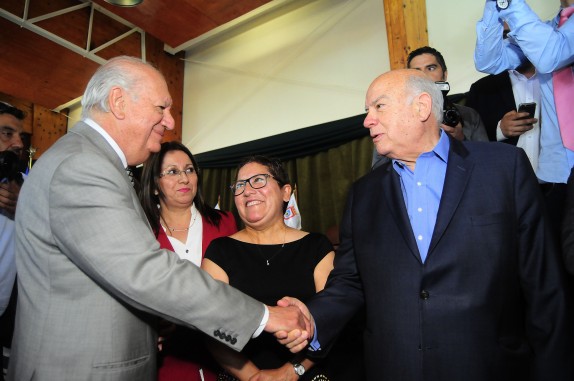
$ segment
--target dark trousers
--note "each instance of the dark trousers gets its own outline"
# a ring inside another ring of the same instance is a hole
[[[561,238],[562,224],[567,196],[567,185],[563,183],[542,183],[540,186],[544,199],[545,205],[549,219],[550,227],[557,247],[561,248]]]

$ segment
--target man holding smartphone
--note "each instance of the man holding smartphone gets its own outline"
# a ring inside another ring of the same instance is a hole
[[[496,75],[490,75],[482,78],[472,84],[468,93],[466,105],[476,110],[480,115],[484,123],[489,140],[507,143],[520,147],[525,151],[534,170],[537,170],[540,147],[540,125],[539,121],[540,85],[534,66],[528,61],[518,68],[505,71]],[[508,31],[506,24],[504,31]]]
[[[477,24],[477,38],[474,59],[477,70],[494,74],[518,67],[528,59],[533,63],[539,77],[541,96],[540,108],[542,125],[540,140],[540,153],[536,174],[540,182],[555,235],[559,240],[566,196],[566,185],[574,163],[574,151],[565,147],[559,126],[554,95],[553,72],[572,65],[574,58],[571,42],[574,35],[574,18],[570,17],[567,21],[562,21],[562,12],[574,6],[574,0],[559,0],[560,10],[553,19],[543,23],[524,0],[514,0],[500,3],[486,0],[483,17]],[[503,22],[507,23],[511,29],[508,39],[502,39]]]

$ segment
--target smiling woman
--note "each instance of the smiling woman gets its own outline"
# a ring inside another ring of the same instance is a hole
[[[245,225],[244,229],[230,236],[215,239],[208,248],[202,267],[215,278],[231,285],[261,301],[274,305],[278,300],[287,295],[306,300],[322,289],[333,266],[334,253],[331,245],[325,236],[293,229],[285,225],[283,216],[292,191],[289,179],[281,161],[263,156],[247,157],[239,166],[236,180],[231,186],[239,216]],[[210,349],[225,371],[219,375],[219,380],[248,379],[257,374],[266,379],[292,379],[309,380],[314,379],[333,380],[322,365],[302,356],[294,356],[271,336],[262,335],[249,343],[240,355],[214,343],[210,343]]]
[[[208,205],[204,200],[201,185],[202,180],[201,173],[191,152],[179,142],[162,143],[160,152],[152,154],[145,164],[142,172],[140,197],[144,210],[161,246],[177,253],[181,259],[188,260],[199,266],[206,249],[212,239],[231,234],[237,231],[234,217],[229,213],[216,210]],[[162,381],[176,380],[185,381],[215,380],[215,364],[204,347],[199,344],[203,340],[191,330],[164,322],[160,331],[162,337],[159,344],[161,352],[158,379]],[[189,345],[190,341],[195,343],[192,349]]]

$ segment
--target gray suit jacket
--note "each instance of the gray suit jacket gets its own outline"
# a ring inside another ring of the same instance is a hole
[[[238,350],[243,347],[260,324],[264,311],[261,303],[212,278],[190,262],[179,260],[176,254],[160,248],[152,233],[119,157],[100,134],[81,122],[39,159],[21,191],[16,219],[16,248],[19,288],[17,319],[8,379],[21,381],[28,380],[154,380],[156,376],[156,350],[155,315],[182,325],[192,326]]]

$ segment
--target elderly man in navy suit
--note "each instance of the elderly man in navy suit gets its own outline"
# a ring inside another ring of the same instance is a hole
[[[367,114],[364,124],[368,129],[378,152],[392,159],[356,182],[350,190],[341,228],[341,240],[334,268],[324,290],[308,303],[316,328],[312,347],[316,355],[326,352],[345,323],[362,305],[366,305],[365,356],[367,379],[371,381],[417,381],[454,380],[477,381],[506,380],[574,380],[573,328],[570,297],[565,286],[565,273],[549,234],[540,191],[530,163],[523,151],[510,145],[478,142],[459,142],[440,130],[442,95],[431,80],[416,70],[399,70],[380,75],[370,86],[365,103]]]

